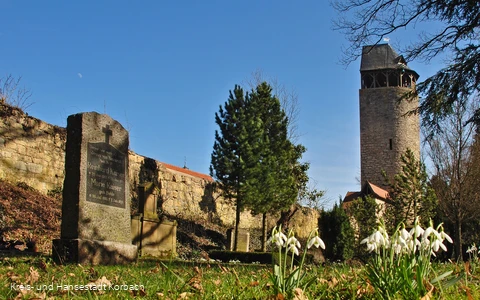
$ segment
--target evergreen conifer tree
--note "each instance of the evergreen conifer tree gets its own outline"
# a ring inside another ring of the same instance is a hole
[[[319,222],[322,238],[327,246],[324,252],[325,258],[335,261],[336,260],[345,260],[349,259],[353,256],[354,238],[354,231],[351,226],[349,218],[341,205],[335,204],[331,211],[323,211]]]
[[[408,148],[405,153],[401,156],[402,171],[394,176],[394,181],[389,183],[390,187],[390,195],[391,205],[387,205],[386,213],[388,224],[390,229],[395,229],[398,224],[402,221],[407,226],[412,226],[417,216],[420,217],[420,222],[425,225],[428,225],[430,219],[434,218],[435,213],[436,199],[435,193],[429,184],[428,177],[424,164],[419,160],[417,160],[413,152]]]
[[[240,219],[240,214],[245,206],[245,202],[250,196],[248,193],[247,182],[251,173],[250,171],[255,162],[255,145],[253,142],[254,136],[257,131],[255,120],[247,119],[252,115],[247,113],[250,105],[250,95],[244,92],[240,86],[236,85],[233,91],[230,91],[229,97],[224,107],[220,106],[219,112],[215,114],[215,120],[220,129],[215,132],[215,140],[211,159],[210,174],[215,178],[223,197],[235,203],[236,209],[235,240],[234,247],[237,251],[238,230]]]
[[[248,112],[254,115],[250,119],[259,119],[257,124],[261,124],[261,130],[262,134],[256,145],[256,155],[257,163],[255,167],[250,170],[251,174],[248,188],[252,192],[247,205],[255,213],[259,213],[263,215],[263,232],[262,247],[265,251],[266,233],[266,213],[283,209],[290,207],[296,200],[298,193],[298,189],[294,169],[299,163],[298,161],[305,148],[299,145],[295,146],[288,138],[288,120],[284,111],[281,106],[279,99],[272,95],[272,87],[263,81],[250,95],[252,109]]]
[[[264,242],[266,237],[266,229],[265,216],[267,212],[271,212],[286,208],[295,202],[301,184],[306,184],[305,177],[309,166],[298,162],[306,148],[300,145],[293,145],[288,138],[288,120],[277,98],[273,96],[271,87],[265,82],[259,85],[250,93],[244,93],[242,88],[238,86],[231,92],[228,100],[215,116],[216,122],[220,129],[215,132],[215,141],[211,159],[210,174],[216,179],[223,196],[236,204],[235,249],[237,249],[238,228],[240,221],[240,212],[247,207],[255,213],[260,213],[264,215]]]
[[[370,196],[366,195],[368,196],[358,198],[349,203],[346,209],[347,214],[351,219],[355,234],[355,245],[354,249],[355,255],[359,256],[363,256],[367,254],[365,247],[361,247],[360,244],[361,240],[368,236],[376,229],[377,225],[377,217],[380,207],[376,202],[376,200]]]

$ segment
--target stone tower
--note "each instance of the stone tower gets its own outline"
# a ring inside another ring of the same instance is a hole
[[[408,112],[418,107],[418,98],[413,100],[401,100],[403,94],[414,89],[419,75],[413,70],[408,67],[403,57],[399,55],[387,44],[379,44],[379,45],[363,47],[360,70],[361,76],[361,88],[359,92],[360,118],[361,179],[362,186],[367,181],[384,188],[387,186],[382,174],[384,170],[390,178],[401,171],[400,156],[409,148],[420,158],[420,123],[418,115],[404,115]]]

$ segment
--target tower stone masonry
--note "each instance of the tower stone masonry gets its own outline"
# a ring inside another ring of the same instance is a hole
[[[411,149],[418,159],[420,155],[420,123],[419,116],[415,114],[406,114],[418,107],[418,99],[401,99],[405,94],[415,88],[416,83],[419,76],[416,72],[408,67],[403,57],[399,55],[387,44],[372,45],[363,47],[360,70],[361,76],[361,87],[359,91],[360,121],[361,178],[362,186],[367,181],[383,188],[387,187],[382,171],[390,178],[401,171],[401,164],[400,157],[407,149]]]

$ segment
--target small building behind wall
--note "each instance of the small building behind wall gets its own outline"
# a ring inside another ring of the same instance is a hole
[[[381,219],[385,212],[387,205],[391,204],[388,191],[367,181],[362,187],[361,191],[353,192],[348,192],[342,202],[342,207],[348,212],[350,206],[357,200],[365,200],[367,196],[374,199],[378,207],[376,214],[377,219]],[[357,235],[360,233],[359,226],[352,216],[350,218],[351,224],[355,231],[357,238],[364,238]]]

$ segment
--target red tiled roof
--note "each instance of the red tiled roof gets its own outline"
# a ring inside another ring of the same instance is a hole
[[[349,191],[344,198],[343,202],[348,202],[367,195],[373,194],[376,198],[381,200],[388,201],[389,199],[389,192],[375,185],[368,181],[363,186],[361,191],[355,192],[353,192]]]
[[[379,198],[383,200],[387,200],[389,198],[389,194],[388,191],[385,190],[371,183],[372,182],[367,181],[367,183],[370,187],[373,193]]]
[[[362,197],[362,192],[353,192],[349,191],[344,198],[343,202],[347,202],[352,201],[360,197]]]
[[[168,169],[183,173],[191,176],[203,179],[209,181],[213,182],[214,181],[212,177],[208,175],[201,173],[189,170],[190,169],[183,168],[169,164],[163,162],[159,162],[163,165]]]

